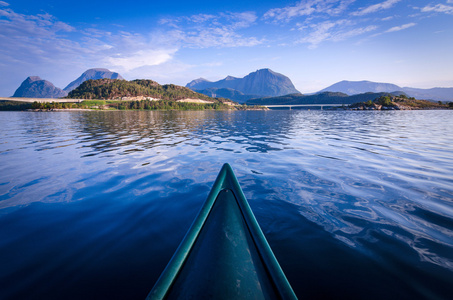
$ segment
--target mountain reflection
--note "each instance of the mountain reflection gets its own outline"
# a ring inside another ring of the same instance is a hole
[[[175,147],[179,145],[188,145],[196,147],[200,147],[200,151],[208,152],[210,147],[216,150],[247,152],[265,152],[282,150],[285,145],[284,140],[288,138],[287,134],[291,126],[290,122],[280,122],[278,126],[272,126],[278,121],[275,113],[267,114],[251,112],[179,111],[152,112],[144,111],[127,111],[123,112],[109,112],[76,114],[72,116],[73,120],[79,127],[80,134],[77,138],[82,147],[91,149],[84,154],[88,157],[111,151],[117,151],[121,154],[127,154],[131,152],[141,151],[162,146],[169,147]],[[276,118],[275,122],[269,119]],[[232,148],[229,144],[235,144]]]

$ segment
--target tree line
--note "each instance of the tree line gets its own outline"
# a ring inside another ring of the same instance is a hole
[[[165,85],[161,85],[154,81],[141,79],[130,81],[115,79],[99,79],[95,80],[88,80],[84,82],[78,87],[70,92],[66,98],[81,99],[120,99],[123,97],[133,97],[142,96],[164,100],[178,100],[188,98],[193,98],[218,102],[224,102],[229,101],[228,99],[218,98],[213,98],[193,91],[188,88],[171,84]]]
[[[96,100],[92,101],[85,101],[78,103],[72,103],[50,102],[43,103],[37,102],[32,103],[30,109],[37,109],[47,110],[58,109],[72,109],[76,108],[81,109],[107,109],[130,110],[221,110],[230,109],[230,106],[227,105],[220,102],[210,103],[198,103],[182,102],[159,100],[154,101],[150,100],[124,101],[113,101]]]

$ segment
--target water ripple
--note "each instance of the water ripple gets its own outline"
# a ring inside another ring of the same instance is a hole
[[[367,112],[289,111],[249,112],[154,112],[136,112],[1,113],[0,152],[0,263],[4,267],[0,274],[0,280],[10,279],[11,287],[0,293],[0,298],[27,298],[30,294],[62,296],[71,291],[95,291],[87,282],[108,283],[112,289],[109,295],[143,298],[164,267],[208,193],[222,164],[227,161],[233,166],[253,210],[291,283],[301,297],[320,298],[319,291],[329,298],[341,294],[355,299],[414,298],[446,298],[453,293],[449,279],[453,274],[453,136],[449,134],[453,124],[452,111]],[[135,296],[122,294],[110,282],[124,282]],[[53,291],[45,281],[49,276],[53,286],[62,286]],[[73,298],[85,298],[81,292]],[[19,259],[20,252],[27,259]]]

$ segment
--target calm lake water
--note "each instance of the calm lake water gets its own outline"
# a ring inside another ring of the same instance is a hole
[[[297,295],[307,299],[453,299],[453,111],[333,112],[335,111],[274,111],[216,112],[212,111],[178,112],[0,112],[0,299],[144,299],[167,264],[202,205],[223,163],[231,164],[259,223]]]

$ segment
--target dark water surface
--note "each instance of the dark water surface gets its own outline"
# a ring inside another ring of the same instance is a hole
[[[0,112],[0,299],[144,299],[176,249],[204,201],[223,163],[230,163],[275,254],[298,296],[307,299],[453,299],[453,111],[343,112],[314,111],[222,112],[64,112],[58,113]]]

